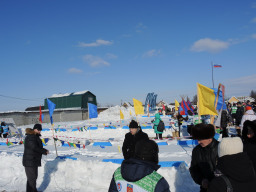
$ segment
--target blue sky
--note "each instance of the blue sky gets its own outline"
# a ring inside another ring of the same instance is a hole
[[[196,82],[212,88],[211,67],[211,62],[222,65],[224,67],[214,69],[215,88],[220,82],[226,86],[226,96],[238,96],[249,95],[251,90],[256,90],[256,1],[246,0],[242,1],[168,0],[163,1],[139,0],[122,1],[114,0],[103,1],[75,0],[28,0],[0,0],[0,53],[1,75],[0,111],[23,110],[27,107],[43,104],[43,99],[57,93],[68,93],[85,90],[89,90],[97,96],[97,100],[101,105],[120,104],[121,100],[131,102],[133,97],[144,102],[148,92],[158,93],[158,101],[172,102],[176,99],[180,101],[180,95],[186,95],[192,98],[196,93]],[[9,98],[8,97],[20,98],[25,100]]]

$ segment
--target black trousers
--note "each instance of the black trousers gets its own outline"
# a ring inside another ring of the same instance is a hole
[[[25,167],[26,177],[27,175],[27,181],[26,192],[37,192],[36,183],[36,182],[38,175],[38,167]]]
[[[157,134],[156,132],[156,138],[158,139],[162,139],[162,134]]]

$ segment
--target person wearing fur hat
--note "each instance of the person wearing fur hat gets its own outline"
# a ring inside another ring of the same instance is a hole
[[[214,177],[214,171],[216,166],[218,153],[217,155],[218,147],[218,141],[214,139],[215,131],[215,127],[211,124],[205,124],[201,123],[193,126],[191,132],[193,139],[199,140],[198,141],[198,145],[194,148],[192,152],[191,165],[189,169],[192,178],[193,178],[194,182],[200,185],[200,191],[202,192],[206,192],[209,184],[210,182]]]
[[[158,164],[159,161],[158,156],[159,150],[158,146],[155,141],[151,140],[146,140],[144,141],[142,140],[136,143],[135,150],[135,157],[123,161],[120,167],[114,172],[109,188],[108,192],[124,192],[128,191],[155,192],[170,192],[169,185],[165,179],[165,178],[156,172],[160,167]]]
[[[142,131],[141,128],[135,120],[132,120],[129,125],[129,133],[126,134],[125,137],[122,148],[122,152],[123,152],[124,159],[130,159],[128,158],[134,157],[135,146],[138,141],[143,140],[147,140],[149,139],[147,134]]]
[[[29,192],[37,192],[36,186],[36,182],[38,175],[38,167],[41,166],[41,162],[42,154],[46,156],[49,152],[49,151],[43,148],[43,145],[41,139],[40,139],[42,127],[41,124],[35,124],[33,128],[34,129],[29,128],[25,129],[26,135],[24,143],[23,166],[25,167],[25,170],[27,178],[27,182],[26,191]]]
[[[219,157],[215,173],[215,178],[211,182],[209,186],[208,192],[225,192],[229,190],[227,189],[232,189],[233,192],[256,192],[256,177],[252,162],[251,161],[247,154],[243,152],[243,144],[240,137],[232,137],[230,138],[223,138],[218,147],[218,155]]]
[[[246,152],[250,158],[253,163],[255,171],[256,169],[256,121],[252,121],[246,120],[244,123],[243,131],[242,134],[242,138],[244,146],[244,152]]]

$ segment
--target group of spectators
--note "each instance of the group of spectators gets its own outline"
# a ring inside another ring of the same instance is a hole
[[[256,121],[245,120],[243,124],[241,137],[226,137],[222,139],[220,143],[214,138],[215,132],[215,127],[211,124],[206,124],[200,123],[191,127],[191,134],[194,139],[198,140],[198,145],[192,150],[191,164],[189,170],[192,178],[200,187],[200,192],[254,192],[256,188],[256,177],[255,173],[256,165]],[[147,134],[142,131],[141,128],[135,120],[132,120],[129,125],[129,131],[125,136],[122,149],[124,160],[121,165],[114,173],[109,188],[108,192],[131,191],[141,191],[166,192],[170,191],[168,182],[156,171],[160,168],[158,155],[159,151],[158,146],[154,140],[150,140]],[[36,182],[38,175],[38,168],[41,164],[42,155],[47,155],[49,151],[43,147],[40,135],[42,128],[41,124],[35,124],[33,129],[27,128],[24,144],[23,167],[24,165],[27,178],[27,191],[37,192],[36,186]],[[154,130],[160,121],[160,116],[156,114],[154,124]],[[157,139],[160,139],[162,134],[155,131]]]
[[[194,148],[192,152],[192,156],[191,165],[189,170],[193,179],[200,187],[200,192],[224,192],[228,191],[237,192],[252,192],[256,191],[256,177],[255,173],[256,165],[256,122],[247,120],[243,125],[242,137],[223,137],[220,143],[214,139],[215,129],[213,125],[209,124],[199,124],[193,127],[192,128],[192,134],[193,138],[198,140],[199,145]]]

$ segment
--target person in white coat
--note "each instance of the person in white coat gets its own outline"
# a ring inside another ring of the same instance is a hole
[[[242,131],[244,122],[247,120],[254,121],[252,120],[256,120],[256,116],[253,110],[252,111],[252,107],[248,106],[246,106],[246,111],[241,120],[240,129],[241,127],[241,133]]]

